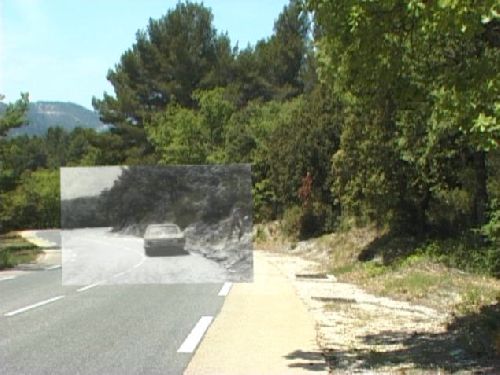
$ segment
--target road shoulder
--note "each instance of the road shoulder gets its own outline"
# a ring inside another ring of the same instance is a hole
[[[22,264],[18,265],[18,269],[24,268],[29,270],[30,269],[29,265],[31,265],[34,269],[39,268],[45,268],[60,265],[62,264],[62,254],[60,246],[56,243],[43,238],[37,234],[37,231],[29,230],[25,230],[21,231],[17,231],[17,234],[27,241],[38,247],[41,251],[34,262],[32,264]]]
[[[221,375],[258,374],[302,374],[310,372],[316,374],[327,374],[327,366],[316,340],[316,328],[314,320],[299,297],[287,276],[271,261],[269,252],[254,251],[254,282],[235,284],[228,295],[220,313],[212,324],[184,374],[217,374]]]

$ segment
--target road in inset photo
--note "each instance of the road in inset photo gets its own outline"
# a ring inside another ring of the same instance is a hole
[[[122,283],[132,284],[169,283],[173,280],[179,283],[194,283],[203,280],[207,282],[222,282],[228,279],[228,271],[220,264],[196,253],[177,256],[149,257],[144,254],[143,239],[130,235],[125,235],[112,233],[110,228],[88,228],[62,231],[62,238],[64,245],[62,274],[65,285],[113,284]]]
[[[88,288],[103,284],[209,283],[229,281],[236,282],[248,282],[253,280],[253,263],[251,237],[252,221],[251,179],[249,165],[214,165],[210,166],[130,167],[117,167],[61,168],[61,206],[62,279],[63,285],[81,285]]]

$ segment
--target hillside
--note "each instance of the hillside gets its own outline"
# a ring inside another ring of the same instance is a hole
[[[108,126],[102,123],[99,119],[98,114],[81,106],[74,103],[66,102],[48,102],[41,101],[29,103],[28,120],[28,125],[10,131],[9,135],[42,135],[46,133],[48,128],[58,126],[70,131],[77,127],[92,128],[98,131],[104,131],[108,129]],[[0,114],[5,109],[6,105],[0,102]]]

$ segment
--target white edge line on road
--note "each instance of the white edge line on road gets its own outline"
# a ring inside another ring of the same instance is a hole
[[[218,296],[227,296],[232,286],[232,283],[230,282],[225,282],[218,294]]]
[[[13,316],[31,309],[45,305],[63,298],[66,296],[62,295],[60,296],[54,297],[25,307],[9,312],[4,314],[4,316],[8,317]]]
[[[145,262],[145,258],[144,257],[141,261],[132,267],[134,269],[139,267],[140,266]]]
[[[0,281],[11,280],[16,278],[16,276],[6,276],[8,277],[4,277],[0,278]]]
[[[77,288],[77,292],[82,292],[88,290],[92,288],[100,285],[101,283],[102,282],[98,282],[96,283],[90,284],[86,286],[82,287],[78,289]]]
[[[195,350],[212,321],[214,317],[210,316],[202,316],[180,347],[177,351],[179,353],[191,353]]]
[[[46,267],[45,270],[50,270],[57,269],[62,267],[62,265],[52,265],[54,266]]]

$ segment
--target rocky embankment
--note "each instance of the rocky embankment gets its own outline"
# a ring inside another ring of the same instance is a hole
[[[235,225],[235,219],[232,215],[220,221],[215,223],[198,222],[187,226],[184,230],[186,241],[185,249],[191,253],[197,253],[224,266],[228,272],[228,281],[252,281],[253,269],[252,243],[251,220],[245,220],[240,224],[241,228]],[[141,224],[130,225],[119,231],[121,233],[143,237],[147,224]]]
[[[228,271],[230,281],[252,281],[253,260],[252,253],[252,238],[251,227],[248,225],[243,225],[240,238],[240,228],[232,228],[232,218],[230,217],[214,224],[197,223],[187,227],[184,232],[186,237],[186,250],[198,253],[209,259],[216,261],[223,265]]]

